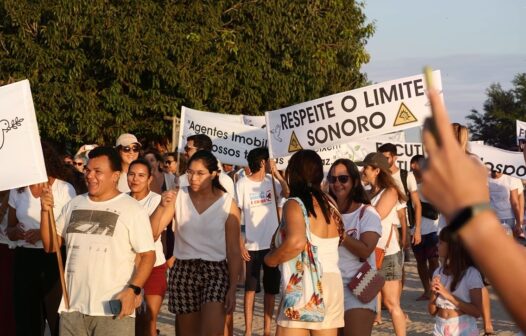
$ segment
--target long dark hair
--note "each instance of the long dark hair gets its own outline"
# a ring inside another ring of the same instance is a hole
[[[222,186],[219,180],[219,176],[220,172],[217,158],[210,152],[205,150],[200,150],[195,153],[192,156],[189,160],[187,165],[189,168],[193,161],[201,160],[209,172],[210,173],[217,172],[217,175],[212,180],[212,187],[220,190],[226,193],[226,189]]]
[[[290,197],[297,197],[301,199],[306,208],[308,213],[312,214],[315,219],[316,217],[312,197],[316,199],[321,209],[327,223],[330,223],[329,202],[328,198],[321,189],[321,183],[324,177],[322,160],[318,154],[311,150],[301,150],[293,154],[286,169],[286,173],[290,190]]]
[[[443,268],[444,274],[453,276],[450,288],[451,292],[453,292],[465,274],[468,268],[475,265],[469,254],[460,241],[453,239],[452,233],[448,226],[441,230],[439,237],[440,240],[448,244],[447,255],[445,258]]]
[[[379,190],[386,189],[391,187],[395,189],[397,193],[399,202],[400,201],[407,201],[407,197],[400,189],[391,174],[381,169],[379,169],[380,171],[376,178],[376,183],[379,187]]]
[[[344,165],[352,183],[352,187],[350,192],[346,201],[345,209],[339,209],[343,212],[347,210],[350,206],[353,201],[357,203],[370,204],[370,199],[363,186],[362,185],[361,180],[360,173],[357,167],[351,160],[347,159],[337,159],[331,166],[329,172],[329,176],[337,165]],[[337,198],[329,187],[329,194],[333,199]]]

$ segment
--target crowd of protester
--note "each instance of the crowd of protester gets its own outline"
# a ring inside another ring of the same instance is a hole
[[[469,152],[467,128],[449,122],[441,104],[431,92],[430,97],[438,112],[437,122],[443,143],[439,146],[427,131],[423,134],[428,157],[417,155],[411,159],[410,171],[398,169],[396,146],[387,143],[358,163],[345,158],[336,159],[326,175],[320,156],[313,150],[300,150],[292,156],[284,173],[277,169],[266,148],[255,148],[248,154],[246,168],[222,164],[212,153],[212,141],[205,134],[185,138],[184,155],[143,147],[134,134],[121,134],[113,147],[83,145],[76,154],[62,157],[47,142],[42,145],[49,182],[0,192],[0,297],[0,324],[3,335],[42,335],[47,325],[52,335],[158,335],[157,319],[166,294],[169,311],[174,314],[177,335],[232,335],[237,285],[244,285],[244,334],[252,334],[255,294],[264,290],[264,335],[270,335],[274,317],[277,335],[370,335],[375,325],[382,323],[382,307],[391,315],[393,335],[406,335],[408,319],[401,306],[404,283],[404,265],[412,249],[423,291],[417,300],[428,301],[428,312],[436,318],[433,335],[478,335],[477,319],[481,317],[485,336],[494,334],[487,284],[491,282],[521,329],[525,327],[524,311],[518,300],[526,295],[521,288],[515,297],[509,293],[510,275],[503,276],[502,265],[516,266],[517,277],[523,279],[525,259],[503,253],[525,254],[512,238],[523,238],[524,192],[522,181],[495,171],[487,171],[478,158]],[[367,301],[356,288],[365,265],[370,268],[365,273],[382,281]],[[68,297],[63,295],[56,252],[61,254]],[[481,248],[481,243],[499,244],[499,260],[488,256],[489,247]],[[278,294],[282,296],[276,311],[275,301]]]

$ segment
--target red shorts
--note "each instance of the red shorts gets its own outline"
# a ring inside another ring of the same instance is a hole
[[[167,278],[166,273],[167,267],[166,263],[153,268],[151,273],[149,277],[144,286],[144,295],[158,295],[164,297],[167,287]]]

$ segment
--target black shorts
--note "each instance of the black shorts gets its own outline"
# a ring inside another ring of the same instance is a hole
[[[421,236],[421,240],[420,244],[416,245],[412,245],[413,252],[418,263],[426,260],[434,258],[438,258],[438,236],[436,232],[431,233],[427,234]]]
[[[250,261],[246,261],[246,270],[245,291],[254,291],[258,293],[261,291],[260,278],[260,273],[262,267],[263,269],[263,287],[265,293],[274,295],[279,293],[281,277],[280,272],[278,267],[269,267],[264,262],[265,255],[271,250],[266,249],[265,250],[253,251],[248,251],[250,256]]]

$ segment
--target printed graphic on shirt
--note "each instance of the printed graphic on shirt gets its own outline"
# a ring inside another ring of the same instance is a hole
[[[272,194],[271,190],[267,190],[267,191],[256,192],[252,193],[249,194],[250,200],[250,205],[251,207],[255,207],[265,205],[272,203]]]
[[[92,210],[73,210],[71,216],[69,224],[67,228],[67,233],[74,233],[87,234],[113,236],[119,215],[117,213],[108,211]]]

